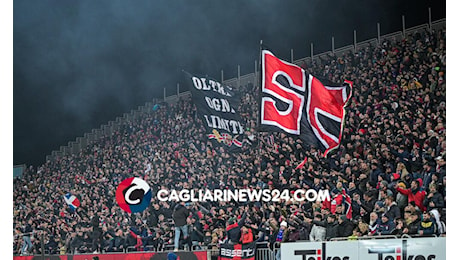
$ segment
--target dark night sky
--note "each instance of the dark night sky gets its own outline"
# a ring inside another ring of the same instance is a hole
[[[162,98],[164,87],[170,96],[175,93],[176,83],[183,81],[182,69],[220,79],[220,70],[224,70],[225,78],[236,77],[237,65],[241,65],[241,75],[253,72],[254,60],[258,59],[259,43],[261,38],[280,58],[289,59],[292,47],[296,59],[310,55],[310,42],[314,43],[316,52],[330,51],[331,37],[335,37],[335,48],[353,43],[353,29],[357,30],[358,41],[376,37],[376,23],[380,22],[382,35],[402,29],[401,15],[405,15],[407,28],[428,22],[428,6],[432,11],[432,20],[446,18],[446,3],[442,1],[412,0],[406,1],[358,0],[354,1],[302,0],[236,0],[228,1],[206,0],[193,1],[181,0],[145,0],[131,1],[109,0],[103,1],[13,0],[13,164],[39,165],[44,162],[46,155],[87,132],[155,98]],[[187,89],[182,83],[181,92]]]

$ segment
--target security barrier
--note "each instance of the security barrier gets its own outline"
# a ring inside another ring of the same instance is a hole
[[[50,260],[87,260],[96,259],[95,257],[100,260],[143,260],[147,259],[152,260],[160,260],[167,259],[168,252],[157,253],[149,252],[151,253],[140,252],[138,253],[115,253],[93,254],[66,255],[54,255],[42,257],[43,256],[16,256],[12,259],[17,260],[39,260],[43,259]],[[208,259],[206,251],[196,251],[194,252],[180,251],[178,252],[174,252],[180,259],[197,260],[206,260]]]
[[[407,236],[399,238],[392,238],[395,236],[377,237],[361,237],[356,240],[342,241],[347,238],[337,238],[331,241],[317,242],[294,242],[282,243],[281,246],[275,244],[273,250],[268,247],[266,242],[257,243],[257,248],[254,260],[278,260],[276,257],[280,249],[281,259],[297,260],[308,259],[327,259],[340,260],[351,259],[376,260],[380,259],[391,260],[423,260],[446,259],[446,244],[445,237],[425,237],[415,238]],[[167,254],[172,251],[154,252],[105,253],[99,254],[52,255],[40,256],[15,256],[13,260],[37,260],[41,259],[58,260],[77,260],[92,259],[97,256],[101,260],[113,260],[118,259],[122,260],[153,259],[167,259]],[[219,250],[217,244],[210,249],[198,251],[180,251],[175,253],[180,259],[217,260],[219,255]]]

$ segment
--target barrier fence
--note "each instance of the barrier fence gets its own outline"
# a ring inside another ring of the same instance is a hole
[[[275,244],[274,248],[270,249],[267,242],[262,242],[256,243],[257,247],[254,260],[277,260],[276,255],[280,252],[281,259],[287,259],[291,260],[300,259],[360,259],[371,260],[375,259],[400,260],[416,259],[421,260],[445,259],[446,255],[446,242],[445,237],[416,237],[405,235],[399,238],[390,234],[389,236],[377,236],[353,238],[348,237],[340,238],[334,238],[329,241],[314,242],[306,241],[291,242],[279,244]],[[104,252],[100,254],[47,255],[23,256],[14,256],[13,260],[37,260],[41,259],[52,260],[61,260],[70,259],[74,260],[93,259],[105,260],[126,259],[168,259],[167,256],[173,250],[168,250],[157,252],[131,252],[128,250],[123,253],[118,253]],[[174,253],[181,259],[217,260],[220,252],[217,244],[209,244],[205,250],[180,251]]]

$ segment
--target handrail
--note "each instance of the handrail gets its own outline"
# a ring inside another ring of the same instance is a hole
[[[380,239],[395,239],[399,238],[395,235],[382,235],[378,236],[367,236],[357,237],[353,237],[353,240],[363,240]],[[329,241],[343,241],[350,240],[350,237],[337,237],[333,238],[330,238]]]

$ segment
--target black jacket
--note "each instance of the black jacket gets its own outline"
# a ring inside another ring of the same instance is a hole
[[[227,226],[227,230],[226,228],[228,239],[234,243],[239,243],[239,242],[241,235],[241,227],[244,225],[247,214],[246,215],[246,211],[238,222]]]
[[[437,192],[435,192],[431,198],[428,198],[428,196],[425,197],[424,204],[427,208],[428,212],[429,211],[435,208],[444,208],[445,206],[444,198],[443,197],[441,193]],[[434,207],[429,206],[430,202],[432,202],[434,203]]]
[[[190,211],[184,206],[180,204],[177,204],[174,209],[173,215],[174,225],[177,227],[183,226],[187,224],[186,221],[186,220],[189,215]]]
[[[203,228],[200,222],[195,222],[192,229],[191,234],[191,240],[194,241],[203,242],[204,238],[204,233]]]
[[[417,220],[409,224],[408,225],[408,230],[409,230],[408,234],[411,235],[418,234],[418,230],[420,225],[420,220],[421,222],[420,218],[417,218]]]
[[[338,221],[331,222],[333,223],[328,223],[327,220],[321,221],[319,221],[313,220],[312,223],[326,228],[326,240],[331,239],[329,238],[339,237],[338,234],[338,230],[339,226],[337,222]]]
[[[350,220],[346,219],[340,224],[338,224],[338,237],[347,237],[352,235],[353,233],[354,225]]]
[[[401,211],[399,207],[397,206],[396,202],[393,202],[392,204],[387,210],[385,214],[389,219],[394,220],[401,217]]]
[[[123,251],[123,247],[124,249],[126,246],[126,241],[124,237],[122,236],[118,236],[114,235],[116,236],[111,240],[111,244],[109,250],[110,251]]]
[[[377,200],[373,198],[368,201],[363,200],[361,206],[367,213],[371,213],[373,211],[375,203]]]

